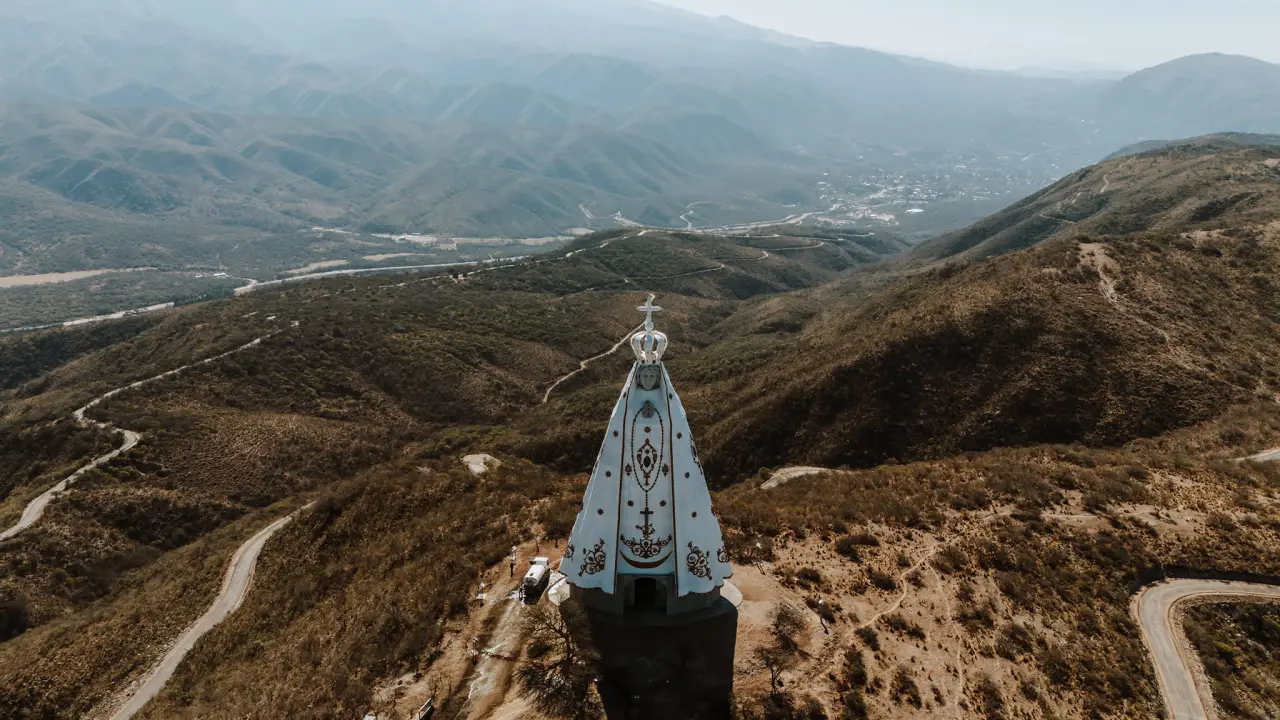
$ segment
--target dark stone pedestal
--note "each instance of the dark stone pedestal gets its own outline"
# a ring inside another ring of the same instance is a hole
[[[609,720],[720,720],[730,716],[738,612],[727,600],[718,599],[712,607],[689,614],[672,616],[653,611],[628,613],[621,616],[593,611],[589,615],[593,636],[601,657],[599,689]]]

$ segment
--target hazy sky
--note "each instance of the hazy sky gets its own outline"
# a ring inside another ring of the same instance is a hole
[[[1280,0],[660,0],[664,3],[710,15],[727,15],[747,23],[805,37],[978,66],[1005,69],[1034,65],[1073,69],[1137,69],[1185,55],[1212,51],[1248,55],[1280,63]]]

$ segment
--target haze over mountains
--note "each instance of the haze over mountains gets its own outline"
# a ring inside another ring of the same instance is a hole
[[[817,217],[854,225],[895,224],[908,208],[925,208],[917,238],[961,226],[1133,141],[1225,131],[1280,132],[1280,67],[1242,57],[1190,57],[1116,81],[1025,77],[968,70],[933,62],[805,40],[636,0],[480,0],[476,2],[170,2],[77,0],[55,6],[22,0],[0,8],[0,204],[16,209],[0,227],[0,269],[24,272],[102,266],[115,247],[57,251],[59,243],[95,233],[155,237],[157,252],[128,255],[131,264],[209,263],[209,255],[188,250],[212,235],[258,237],[322,225],[371,230],[477,235],[542,236],[627,223],[701,228],[819,213]]]

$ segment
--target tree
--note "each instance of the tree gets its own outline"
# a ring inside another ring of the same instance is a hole
[[[540,708],[549,715],[576,720],[595,720],[603,716],[603,708],[594,683],[598,669],[599,656],[592,642],[590,628],[585,611],[577,602],[568,599],[558,609],[548,604],[539,604],[526,608],[523,623],[530,642],[517,674],[523,687],[539,704]]]
[[[780,647],[789,653],[793,653],[800,648],[796,636],[805,629],[806,625],[803,615],[794,605],[786,602],[780,602],[775,611],[772,626],[772,631]]]
[[[758,647],[755,652],[755,658],[761,667],[770,674],[770,695],[779,695],[783,686],[781,680],[782,673],[794,665],[794,655],[778,647]]]

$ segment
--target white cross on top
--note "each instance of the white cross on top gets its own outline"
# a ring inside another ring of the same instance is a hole
[[[651,331],[654,329],[653,318],[653,312],[662,312],[662,308],[654,305],[654,301],[657,295],[650,294],[647,303],[643,306],[638,307],[637,310],[647,313],[645,325],[645,329]]]

